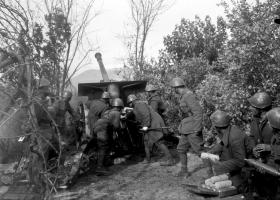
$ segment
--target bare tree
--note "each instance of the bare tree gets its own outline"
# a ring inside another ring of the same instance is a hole
[[[86,9],[82,10],[78,4],[78,0],[53,0],[42,2],[35,1],[32,5],[30,0],[14,0],[12,1],[0,0],[0,70],[1,74],[0,79],[0,97],[6,96],[11,100],[7,104],[6,109],[0,110],[0,155],[1,153],[1,148],[8,144],[11,140],[23,135],[24,131],[20,125],[30,125],[28,135],[31,141],[37,141],[41,138],[38,133],[39,128],[34,109],[34,103],[44,108],[40,103],[35,93],[36,89],[34,82],[35,78],[39,78],[46,75],[46,78],[53,80],[53,88],[57,95],[61,94],[73,75],[84,65],[91,49],[87,49],[83,45],[86,41],[86,29],[88,25],[96,15],[91,16],[91,9],[95,0],[87,0],[82,2]],[[39,142],[34,142],[39,146],[38,151],[33,149],[29,151],[31,163],[30,168],[32,168],[31,173],[42,177],[41,181],[45,183],[46,194],[49,198],[49,194],[55,191],[57,186],[58,173],[54,176],[47,169],[47,162],[43,156],[43,166],[37,156],[44,154]],[[60,133],[55,122],[49,112],[45,110],[57,131],[59,147],[56,165],[58,169],[61,165],[61,141]],[[17,133],[10,130],[15,126],[16,122],[19,124]],[[85,52],[82,57],[77,57],[79,51]],[[17,113],[24,112],[24,118]],[[50,141],[43,137],[46,143],[50,143]],[[5,140],[2,133],[8,135]],[[37,6],[38,10],[33,9]],[[37,3],[41,5],[34,5]]]
[[[126,44],[130,52],[130,62],[136,69],[138,71],[142,72],[145,60],[144,54],[145,52],[145,46],[149,32],[150,32],[152,27],[159,16],[163,12],[168,8],[167,3],[166,5],[166,0],[130,0],[130,6],[132,25],[133,30],[133,34],[126,38]]]
[[[66,23],[71,23],[71,35],[66,43],[65,51],[63,56],[64,58],[61,68],[62,68],[61,83],[61,88],[60,92],[62,93],[69,84],[71,79],[75,74],[78,71],[83,67],[90,53],[90,52],[94,51],[91,44],[88,44],[89,49],[84,49],[84,43],[87,42],[86,37],[86,29],[90,22],[96,17],[97,13],[91,15],[92,8],[94,3],[94,0],[83,1],[84,7],[77,10],[79,1],[71,0],[54,0],[50,2],[45,0],[45,5],[49,13],[50,14],[54,8],[58,6],[61,9],[62,13],[65,17]],[[78,57],[79,51],[83,51],[83,55],[79,59]],[[70,74],[70,68],[72,72]]]
[[[24,57],[28,55],[31,60],[31,64],[35,66],[35,77],[39,78],[45,76],[50,79],[53,85],[54,92],[59,96],[69,84],[71,79],[84,65],[88,64],[88,57],[93,50],[93,47],[87,39],[87,28],[91,21],[96,17],[97,13],[92,13],[94,0],[86,0],[82,3],[76,0],[55,0],[39,2],[21,1],[20,0],[10,1],[0,0],[0,51],[1,55],[0,68],[1,72],[5,72],[5,68],[13,66],[16,72],[20,70],[15,65],[21,65],[24,63]],[[46,74],[45,71],[53,71]],[[23,63],[19,64],[20,58]]]

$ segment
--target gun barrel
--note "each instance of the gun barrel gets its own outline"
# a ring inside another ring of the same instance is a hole
[[[109,82],[110,80],[104,65],[102,59],[102,54],[98,52],[98,53],[95,54],[95,57],[99,65],[103,80],[106,82]]]
[[[275,168],[263,163],[253,159],[245,159],[246,162],[250,165],[254,167],[262,170],[266,173],[270,174],[274,176],[280,176],[280,172],[276,169]]]

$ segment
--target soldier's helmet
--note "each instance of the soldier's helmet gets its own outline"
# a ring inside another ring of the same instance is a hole
[[[180,87],[185,86],[184,80],[181,78],[177,77],[172,79],[170,84],[172,88],[173,87]]]
[[[256,108],[263,109],[268,107],[271,106],[272,102],[272,100],[270,96],[271,95],[269,95],[265,92],[258,92],[248,99],[248,100],[251,105],[252,106]]]
[[[280,129],[280,107],[278,107],[271,109],[267,114],[267,118],[269,123],[271,127],[276,129]]]
[[[110,99],[110,95],[109,92],[105,92],[107,91],[103,92],[101,98],[104,99]]]
[[[115,98],[114,100],[113,98],[112,107],[124,107],[124,103],[123,103],[122,99],[118,98]]]
[[[226,112],[219,110],[215,111],[210,117],[211,121],[213,125],[213,126],[218,127],[226,127],[230,124],[231,118]]]
[[[129,94],[131,95],[128,95],[127,99],[127,103],[130,103],[138,99],[137,98],[134,94]]]
[[[39,88],[44,87],[49,87],[50,85],[50,81],[43,77],[39,80]]]
[[[73,95],[71,91],[65,91],[63,95],[64,98],[72,98],[72,94]]]
[[[158,90],[156,86],[151,84],[147,85],[146,86],[145,91],[148,92],[150,92]]]

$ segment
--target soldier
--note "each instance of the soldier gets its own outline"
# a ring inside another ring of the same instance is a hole
[[[161,162],[160,165],[165,166],[169,166],[174,164],[174,161],[168,149],[164,143],[163,140],[163,133],[164,131],[166,135],[166,130],[161,128],[165,125],[164,124],[163,119],[161,118],[159,114],[154,111],[150,106],[143,102],[138,101],[137,97],[132,94],[127,97],[127,102],[129,105],[129,107],[133,108],[133,113],[137,122],[140,123],[141,127],[143,128],[139,129],[145,133],[144,138],[144,144],[145,148],[146,158],[144,162],[150,162],[150,150],[149,146],[151,146],[154,144],[165,154],[166,160],[165,162]]]
[[[278,107],[270,110],[267,114],[268,121],[273,130],[273,136],[271,142],[271,155],[268,164],[274,167],[278,170],[280,170],[280,107]]]
[[[96,172],[100,174],[101,175],[106,175],[110,174],[108,169],[104,167],[104,159],[106,155],[109,152],[110,148],[110,144],[112,144],[113,136],[113,132],[118,130],[120,127],[120,118],[121,110],[124,106],[123,101],[119,98],[114,98],[112,102],[112,109],[107,110],[102,114],[101,118],[96,121],[94,128],[94,133],[96,133],[97,139],[98,156],[98,160]]]
[[[32,154],[31,162],[29,170],[29,174],[32,182],[39,184],[43,182],[39,181],[41,175],[41,171],[46,168],[52,152],[58,153],[58,142],[52,126],[52,118],[51,114],[55,111],[49,105],[49,97],[50,93],[49,89],[50,83],[46,78],[42,78],[39,83],[37,96],[34,99],[34,113],[38,124],[38,128],[37,137],[33,136],[31,138],[31,143],[30,147]]]
[[[145,89],[146,93],[147,91],[148,103],[154,110],[155,111],[159,114],[162,116],[160,117],[162,117],[165,110],[165,106],[161,98],[157,92],[158,89],[153,85],[147,85]]]
[[[90,131],[90,133],[91,137],[96,138],[96,135],[93,130],[94,130],[95,124],[99,118],[100,118],[102,113],[107,109],[109,108],[109,106],[110,94],[107,92],[103,92],[101,98],[102,99],[94,100],[92,101],[89,106],[88,120]]]
[[[267,111],[267,117],[268,123],[272,130],[273,135],[271,141],[270,150],[271,148],[271,153],[267,158],[267,164],[273,167],[279,171],[280,169],[280,107],[279,107],[271,109],[268,113]],[[255,171],[253,172],[254,176],[252,176],[252,182],[256,191],[255,197],[256,196],[265,199],[280,199],[279,186],[279,180],[276,179],[278,178],[261,171]]]
[[[73,118],[75,120],[77,120],[77,116],[74,111],[69,102],[71,101],[72,97],[72,93],[69,91],[65,91],[63,95],[63,99],[59,100],[56,101],[53,106],[56,111],[54,119],[55,119],[57,125],[62,136],[63,142],[70,143],[74,141],[76,136],[74,133],[70,133],[71,135],[66,134],[70,131],[67,131],[65,114],[68,112]]]
[[[241,131],[239,127],[230,124],[231,118],[227,113],[223,111],[217,110],[210,117],[212,124],[215,128],[218,136],[221,141],[217,144],[208,152],[219,155],[220,159],[219,161],[213,162],[211,163],[214,175],[218,175],[226,173],[230,173],[234,185],[237,186],[241,184],[241,179],[240,174],[241,170],[244,165],[244,160],[246,157],[246,150],[247,138],[246,134]]]
[[[250,98],[248,99],[252,113],[252,120],[250,124],[250,137],[252,144],[250,144],[254,147],[253,150],[254,157],[261,158],[265,163],[268,157],[269,157],[271,148],[270,149],[270,144],[273,133],[272,132],[272,128],[269,126],[268,121],[266,115],[267,113],[271,108],[272,101],[270,96],[265,92],[260,92],[255,94]]]
[[[274,167],[275,168],[279,171],[280,169],[280,106],[269,111],[267,115],[268,120],[270,125],[273,129],[273,136],[271,142],[271,156],[268,162],[269,165]],[[278,180],[274,177],[273,181],[269,182],[272,187],[272,192],[269,194],[276,194],[272,197],[275,199],[280,199],[280,193],[279,182],[279,178]]]
[[[181,168],[179,172],[174,174],[176,176],[185,176],[183,175],[189,176],[187,165],[187,153],[191,147],[197,154],[202,150],[203,142],[202,129],[203,113],[202,108],[193,92],[190,91],[185,85],[184,81],[180,78],[174,78],[171,82],[171,87],[175,88],[175,92],[180,95],[179,104],[183,115],[182,120],[178,128],[179,132],[181,135],[178,146],[177,145],[177,150],[179,154],[181,164]]]

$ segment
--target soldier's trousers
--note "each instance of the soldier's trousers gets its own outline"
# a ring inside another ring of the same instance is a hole
[[[98,131],[97,132],[97,140],[98,158],[98,166],[100,167],[104,166],[104,162],[105,156],[107,156],[110,150],[110,145],[112,141],[112,132],[107,130],[100,130]]]
[[[203,148],[203,140],[202,133],[201,131],[199,132],[188,134],[183,134],[179,140],[179,142],[177,146],[177,150],[179,153],[183,153],[183,154],[187,153],[191,148],[195,153],[199,154]]]

